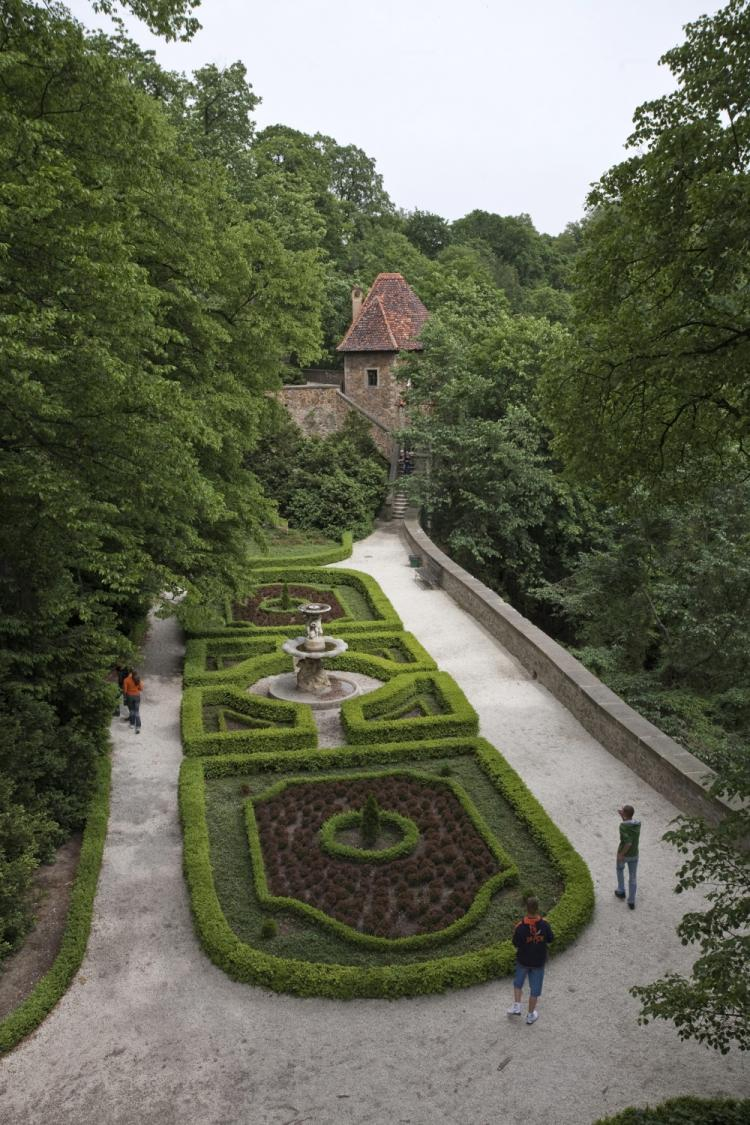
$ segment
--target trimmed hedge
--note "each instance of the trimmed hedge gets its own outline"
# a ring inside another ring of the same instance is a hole
[[[336,832],[362,824],[364,811],[355,809],[335,814],[325,821],[320,830],[320,842],[321,850],[334,857],[344,857],[359,863],[372,863],[389,862],[394,859],[407,855],[418,842],[420,834],[416,823],[410,818],[388,810],[380,810],[379,814],[381,821],[401,829],[403,836],[397,843],[382,849],[359,848],[339,843],[336,839]]]
[[[187,641],[183,677],[185,686],[206,686],[235,683],[248,686],[267,675],[291,669],[291,658],[282,652],[282,644],[292,635],[293,627],[283,636],[266,635],[256,636],[195,638]],[[435,670],[436,664],[412,634],[390,630],[380,634],[363,636],[359,635],[349,636],[344,628],[334,628],[333,633],[347,642],[350,650],[332,659],[327,666],[331,673],[357,672],[385,681],[408,672]],[[395,661],[373,654],[369,650],[389,643],[397,643],[404,648],[411,659],[407,662]],[[245,656],[240,662],[232,667],[206,670],[208,658],[223,655]],[[287,661],[286,665],[278,666],[277,656]]]
[[[199,686],[209,686],[219,683],[243,682],[249,684],[260,678],[255,671],[258,658],[281,653],[282,639],[271,637],[246,637],[230,638],[223,637],[194,639],[187,641],[183,669],[183,682],[186,687]],[[208,659],[212,656],[237,656],[241,658],[239,663],[230,668],[207,669]]]
[[[475,984],[511,972],[516,956],[509,937],[474,952],[429,959],[418,963],[366,967],[307,962],[275,956],[242,942],[232,931],[221,909],[213,879],[205,804],[205,778],[299,769],[308,777],[314,770],[428,760],[453,754],[474,755],[491,781],[515,809],[518,816],[544,848],[565,884],[563,894],[548,916],[556,935],[555,953],[570,944],[592,916],[595,892],[587,866],[506,761],[485,740],[477,738],[356,747],[279,754],[235,755],[184,761],[180,776],[180,808],[184,834],[184,864],[198,936],[208,956],[232,978],[303,996],[352,997],[393,997],[431,993]]]
[[[263,750],[290,751],[317,747],[317,731],[310,708],[306,706],[248,694],[231,685],[219,685],[205,688],[187,688],[183,694],[181,714],[182,737],[185,754],[191,756],[226,753],[235,750],[251,754]],[[284,723],[290,725],[252,728],[246,730],[206,732],[203,719],[203,706],[214,706],[227,709],[237,715],[272,723]],[[284,653],[265,658],[274,660],[282,667],[276,667],[274,671],[284,671],[292,662]]]
[[[110,758],[101,758],[98,768],[94,790],[90,801],[78,864],[65,927],[59,951],[50,969],[39,981],[26,999],[0,1022],[0,1053],[9,1051],[38,1026],[59,1001],[71,983],[82,962],[86,950],[108,822],[111,767]]]
[[[395,610],[378,585],[369,575],[346,569],[328,570],[286,565],[282,563],[274,567],[260,568],[252,572],[252,587],[288,582],[321,586],[335,579],[336,586],[350,586],[364,598],[374,616],[368,620],[346,615],[335,622],[336,631],[345,624],[349,633],[367,633],[381,630],[384,625],[400,630],[402,624]],[[184,608],[180,615],[187,636],[222,637],[277,635],[289,636],[290,625],[256,626],[249,622],[239,622],[231,619],[231,605],[226,605],[221,612],[217,607],[197,606]]]
[[[325,547],[316,552],[312,550],[308,555],[293,556],[276,560],[282,563],[289,563],[295,566],[313,567],[327,565],[341,561],[351,556],[353,547],[353,536],[351,531],[342,532],[340,546]],[[251,569],[266,567],[275,561],[271,555],[250,556],[247,560],[247,564]]]
[[[461,690],[449,674],[436,671],[395,676],[384,686],[369,694],[346,700],[341,706],[341,720],[348,742],[356,744],[375,741],[394,742],[417,738],[446,738],[476,734],[478,730],[478,717]],[[398,706],[407,706],[421,691],[432,691],[439,697],[444,708],[443,713],[406,718],[377,718]]]
[[[445,944],[474,925],[488,910],[493,894],[505,886],[518,880],[518,868],[491,832],[466,792],[454,782],[412,770],[395,770],[386,774],[358,773],[347,775],[347,779],[360,780],[377,777],[402,776],[431,783],[437,783],[451,789],[476,829],[503,870],[488,878],[480,888],[471,906],[463,916],[441,930],[398,938],[389,938],[363,933],[334,918],[315,907],[294,898],[272,895],[268,889],[252,799],[245,802],[246,824],[255,884],[259,900],[267,909],[276,910],[291,909],[325,926],[354,945],[381,950],[412,950]],[[282,781],[265,793],[259,800],[269,799],[294,782]],[[341,775],[324,775],[316,777],[317,781],[335,780]]]
[[[618,1114],[597,1120],[593,1125],[667,1125],[746,1125],[750,1118],[750,1099],[739,1100],[719,1098],[677,1097],[655,1106],[642,1108],[630,1107]]]

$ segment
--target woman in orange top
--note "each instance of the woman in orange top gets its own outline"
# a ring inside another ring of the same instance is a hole
[[[136,669],[133,669],[125,679],[123,685],[125,700],[129,713],[129,718],[130,726],[135,728],[135,733],[140,734],[141,727],[140,706],[141,695],[143,688],[143,683]]]

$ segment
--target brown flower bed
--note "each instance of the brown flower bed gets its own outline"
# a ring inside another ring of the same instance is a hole
[[[466,913],[481,885],[501,868],[449,786],[387,774],[381,778],[294,783],[269,800],[256,802],[255,811],[269,890],[273,895],[295,897],[361,932],[393,939],[443,929]],[[327,855],[320,846],[319,833],[322,824],[335,813],[362,808],[369,793],[374,793],[381,809],[412,818],[421,835],[411,854],[386,862],[370,863]]]
[[[306,618],[296,610],[287,612],[262,610],[260,604],[271,598],[279,598],[282,593],[282,584],[274,584],[261,587],[250,597],[241,602],[235,602],[232,606],[232,615],[234,620],[246,621],[259,626],[288,625],[306,625]],[[289,584],[288,589],[290,597],[304,599],[305,603],[322,603],[330,606],[330,612],[324,615],[323,623],[345,616],[345,611],[333,592],[307,586]]]

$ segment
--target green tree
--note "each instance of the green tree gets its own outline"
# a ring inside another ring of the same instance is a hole
[[[223,144],[202,153],[180,106],[184,88],[124,42],[85,34],[63,8],[9,0],[0,13],[0,336],[0,476],[4,485],[0,537],[0,781],[9,793],[7,814],[22,836],[24,816],[37,825],[36,858],[82,822],[97,756],[104,752],[114,693],[104,678],[113,660],[129,651],[123,632],[135,605],[146,604],[163,589],[225,590],[243,573],[247,538],[272,512],[247,462],[260,437],[266,391],[277,383],[282,358],[293,352],[309,361],[319,352],[320,273],[316,251],[287,249],[282,222],[253,217],[236,192],[230,157],[248,145],[246,136],[231,137],[237,117],[222,124]],[[29,865],[16,864],[12,897],[20,903]],[[160,21],[188,8],[166,3],[154,9]]]
[[[678,872],[677,893],[707,886],[708,909],[686,913],[676,930],[683,944],[697,945],[701,951],[688,977],[672,973],[653,983],[630,989],[642,1003],[640,1022],[647,1023],[653,1019],[667,1019],[674,1023],[681,1039],[691,1038],[726,1054],[734,1044],[742,1051],[750,1049],[750,1025],[746,1017],[750,1006],[750,857],[746,849],[750,826],[750,769],[747,756],[728,760],[713,790],[737,804],[716,827],[699,818],[683,818],[664,836],[687,858]]]
[[[585,537],[585,502],[563,481],[548,450],[548,434],[537,413],[536,386],[544,356],[556,338],[557,330],[545,321],[510,316],[502,293],[455,280],[442,290],[442,301],[423,331],[424,352],[406,360],[402,369],[410,418],[407,443],[430,453],[430,472],[414,479],[411,487],[417,499],[425,505],[433,532],[456,560],[513,602],[524,613],[546,614],[541,592],[567,572]]]
[[[746,294],[750,263],[750,7],[746,0],[733,0],[726,7],[687,26],[685,43],[662,57],[678,83],[676,92],[639,107],[628,143],[634,154],[604,175],[588,197],[589,215],[575,269],[576,293],[574,330],[548,374],[547,411],[558,436],[558,447],[577,474],[601,479],[612,494],[626,495],[634,483],[648,481],[688,492],[696,478],[721,477],[739,455],[746,463],[749,422],[747,370],[750,358],[750,306]]]
[[[417,209],[404,216],[404,232],[409,240],[426,256],[433,259],[451,243],[452,238],[450,224],[440,216],[436,214]]]

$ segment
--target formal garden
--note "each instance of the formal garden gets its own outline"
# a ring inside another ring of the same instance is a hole
[[[336,997],[413,995],[466,986],[510,972],[515,958],[509,935],[522,912],[522,895],[536,892],[556,934],[556,953],[565,948],[587,924],[593,909],[593,884],[585,864],[494,746],[478,736],[478,717],[459,688],[406,630],[373,578],[347,569],[327,569],[314,563],[332,561],[330,549],[304,559],[257,560],[243,594],[222,606],[189,608],[183,614],[187,637],[182,708],[183,763],[179,788],[186,870],[197,931],[206,953],[233,978],[297,994]],[[341,746],[321,746],[312,708],[251,692],[253,685],[292,669],[292,657],[281,647],[300,627],[299,607],[305,600],[330,604],[331,631],[349,645],[331,670],[361,675],[381,685],[340,703]]]

